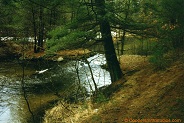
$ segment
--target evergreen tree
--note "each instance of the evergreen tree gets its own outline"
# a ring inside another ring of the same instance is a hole
[[[51,38],[47,44],[50,48],[51,52],[53,50],[58,50],[65,49],[73,47],[74,48],[83,46],[90,40],[95,40],[96,34],[97,32],[101,32],[102,36],[103,44],[104,46],[107,63],[110,73],[112,82],[116,81],[122,77],[122,73],[117,59],[115,51],[111,34],[110,24],[109,24],[105,6],[105,1],[96,1],[80,2],[76,1],[75,6],[74,8],[73,4],[69,3],[68,4],[71,9],[68,9],[70,13],[71,19],[71,21],[67,23],[63,26],[57,28],[50,33],[51,37]],[[59,43],[60,45],[57,44]]]
[[[105,9],[105,0],[95,0],[96,5],[97,9],[97,15],[100,17],[96,19],[100,20],[99,21],[100,29],[101,35],[102,33],[102,38],[105,51],[105,54],[106,58],[109,71],[110,71],[111,81],[114,82],[118,80],[122,77],[122,71],[121,71],[119,63],[117,59],[114,46],[112,38],[111,33],[110,25],[108,21],[108,17],[107,19],[106,16],[107,13]]]

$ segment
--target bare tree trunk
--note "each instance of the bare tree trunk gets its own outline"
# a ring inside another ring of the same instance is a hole
[[[124,46],[125,40],[126,30],[124,28],[123,33],[123,35],[121,41],[121,55],[125,54],[124,53]]]
[[[75,96],[76,99],[74,100],[77,100],[78,95],[81,88],[81,82],[79,74],[79,62],[80,61],[76,60],[75,68],[77,76],[78,81],[77,85],[78,89],[77,87],[76,98]]]
[[[92,69],[88,60],[86,58],[85,60],[86,62],[90,71],[91,77],[92,80],[95,88],[95,92],[98,92],[97,84],[96,84],[93,74]]]
[[[51,9],[50,11],[50,16],[49,25],[51,29],[52,27],[52,19],[53,13]]]
[[[39,33],[38,42],[38,46],[37,50],[39,53],[42,48],[43,50],[43,40],[44,32],[44,28],[43,15],[43,9],[44,8],[40,7],[39,20]]]
[[[33,20],[32,21],[33,25],[34,39],[34,53],[38,52],[37,51],[37,31],[35,19],[35,12],[33,6],[32,9],[32,16]]]
[[[27,96],[25,88],[25,80],[24,82],[25,74],[25,63],[24,56],[25,58],[24,53],[25,48],[24,45],[26,44],[23,44],[22,53],[23,60],[22,63],[22,76],[21,85],[23,93],[23,96],[25,100],[29,111],[32,117],[33,122],[35,122],[34,114],[33,113],[30,106]]]

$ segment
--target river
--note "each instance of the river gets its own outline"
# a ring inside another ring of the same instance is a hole
[[[43,111],[53,104],[58,102],[56,101],[61,98],[72,101],[74,96],[70,96],[73,95],[79,94],[78,90],[85,93],[90,94],[91,90],[95,90],[90,70],[88,64],[84,61],[77,61],[73,60],[66,62],[55,62],[43,61],[31,62],[27,61],[25,64],[25,72],[24,79],[26,94],[28,100],[30,105],[31,110],[36,118],[36,122],[41,123],[44,112]],[[11,62],[0,62],[0,123],[30,123],[31,115],[29,111],[23,94],[21,82],[22,80],[22,67],[18,60]],[[104,55],[100,54],[91,57],[87,59],[91,67],[93,74],[94,79],[98,87],[98,88],[107,85],[111,84],[109,72],[101,68],[101,65],[104,65],[106,63]],[[76,90],[76,88],[80,83],[80,88]],[[62,97],[58,98],[57,93]]]

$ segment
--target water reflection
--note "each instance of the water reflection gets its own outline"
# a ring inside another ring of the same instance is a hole
[[[19,116],[19,112],[18,110],[22,109],[20,104],[19,106],[18,102],[20,97],[20,93],[18,93],[15,89],[10,87],[11,88],[9,88],[5,87],[1,88],[0,99],[0,122],[3,123],[8,123],[12,122],[15,123],[19,123],[24,122],[24,118]]]
[[[76,93],[74,89],[78,83],[77,73],[76,70],[78,70],[80,81],[86,91],[89,92],[91,91],[90,85],[94,91],[94,84],[92,81],[92,76],[87,63],[81,60],[82,61],[70,61],[66,63],[56,63],[50,62],[52,63],[46,61],[42,62],[31,63],[31,62],[26,63],[25,70],[25,79],[27,96],[30,104],[31,110],[34,112],[39,112],[40,109],[47,109],[49,104],[54,103],[54,99],[57,102],[58,97],[54,94],[59,93],[62,97],[60,98],[66,98],[65,92],[68,90],[72,93]],[[0,123],[25,123],[30,122],[31,116],[24,98],[22,93],[21,84],[22,69],[21,65],[16,62],[5,62],[7,63],[2,62],[0,65]],[[98,54],[94,56],[87,59],[91,67],[95,81],[98,87],[110,84],[109,72],[101,68],[101,64],[102,65],[106,63],[104,55]],[[43,70],[45,69],[49,69],[42,74],[33,74],[37,71]],[[37,118],[38,122],[42,120],[42,116],[39,114],[34,114]]]

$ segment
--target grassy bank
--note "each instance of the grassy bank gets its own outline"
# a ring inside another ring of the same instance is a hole
[[[178,122],[181,120],[184,121],[184,82],[184,68],[184,56],[182,56],[175,62],[170,65],[166,70],[158,71],[148,62],[147,57],[143,57],[135,55],[126,55],[121,57],[121,65],[125,75],[126,82],[123,83],[124,80],[120,80],[116,83],[121,87],[118,91],[114,93],[108,101],[104,99],[99,103],[93,103],[89,100],[78,104],[71,104],[60,102],[53,108],[47,111],[44,119],[44,123],[56,123],[60,122],[75,123],[118,123],[125,122],[125,118],[131,120],[131,118],[136,119],[179,119]]]

